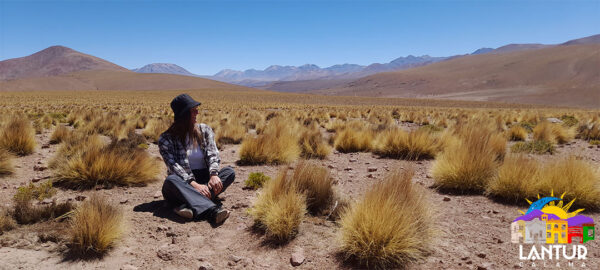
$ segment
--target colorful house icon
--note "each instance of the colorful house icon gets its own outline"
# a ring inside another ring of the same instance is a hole
[[[593,223],[588,223],[586,224],[582,224],[583,237],[582,242],[583,243],[588,242],[586,241],[594,240],[595,238],[595,228]]]
[[[517,220],[519,221],[512,222],[511,225],[511,242],[514,243],[521,243],[524,241],[525,235],[525,231],[526,225],[524,220]]]
[[[546,243],[551,244],[556,243],[560,243],[564,244],[568,243],[568,222],[565,220],[556,219],[558,220],[546,220]]]
[[[525,238],[524,243],[545,243],[546,241],[546,222],[539,219],[534,219],[530,221],[526,221],[525,230]]]

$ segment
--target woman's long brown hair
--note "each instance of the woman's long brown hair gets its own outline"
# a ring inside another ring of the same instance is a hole
[[[188,137],[191,138],[194,147],[201,146],[203,141],[203,138],[196,128],[194,124],[192,124],[191,119],[191,111],[186,114],[180,117],[175,119],[173,123],[166,132],[170,134],[176,138],[185,148],[187,144],[186,142]]]

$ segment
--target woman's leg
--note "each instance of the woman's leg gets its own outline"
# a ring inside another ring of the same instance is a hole
[[[186,183],[178,176],[173,174],[168,176],[165,181],[162,188],[163,197],[169,202],[176,205],[186,204],[194,213],[194,217],[197,217],[210,208],[214,207],[215,205],[212,201],[201,194],[190,185]]]
[[[232,168],[228,166],[221,169],[218,173],[219,178],[220,178],[223,185],[223,190],[222,188],[221,193],[223,193],[227,188],[229,186],[234,182],[235,178],[235,172]]]

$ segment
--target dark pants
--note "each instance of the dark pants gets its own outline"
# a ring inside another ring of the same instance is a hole
[[[171,204],[178,206],[185,203],[193,212],[195,217],[197,217],[216,205],[212,200],[206,197],[193,188],[191,185],[186,183],[182,178],[175,174],[170,174],[165,180],[162,189],[163,198]],[[232,184],[235,179],[235,171],[230,167],[224,167],[217,173],[222,182],[223,186],[221,193],[224,192],[227,187]],[[208,169],[203,170],[195,170],[193,171],[196,181],[200,184],[207,184],[210,177]],[[215,198],[215,195],[211,189],[212,198]]]

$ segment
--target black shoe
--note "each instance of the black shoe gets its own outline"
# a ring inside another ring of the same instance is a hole
[[[209,221],[214,224],[217,225],[221,224],[229,217],[230,213],[230,211],[223,209],[219,207],[214,207],[211,211],[211,213]]]

